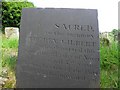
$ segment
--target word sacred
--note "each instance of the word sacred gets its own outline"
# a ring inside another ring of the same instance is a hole
[[[72,25],[60,24],[54,24],[57,29],[66,30],[75,30],[88,31],[94,31],[93,27],[90,25],[78,25],[74,24],[76,25]]]

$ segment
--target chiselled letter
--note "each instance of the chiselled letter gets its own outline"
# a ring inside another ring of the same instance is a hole
[[[57,28],[59,28],[61,27],[57,24],[55,24],[56,29]]]
[[[63,25],[64,29],[67,29],[66,25],[64,23]]]
[[[79,30],[79,25],[75,25],[75,30]]]

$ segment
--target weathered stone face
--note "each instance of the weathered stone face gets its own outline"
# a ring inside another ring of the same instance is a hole
[[[99,87],[99,76],[100,72],[99,57],[99,33],[98,29],[97,10],[85,9],[49,9],[44,9],[40,8],[34,9],[30,8],[32,9],[23,9],[21,23],[20,37],[19,54],[17,64],[17,87],[20,88],[92,88]]]
[[[6,27],[5,30],[5,34],[6,38],[19,38],[19,28],[11,27]]]

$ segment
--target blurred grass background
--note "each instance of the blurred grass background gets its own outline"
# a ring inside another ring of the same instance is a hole
[[[15,78],[15,71],[16,63],[18,52],[18,39],[14,38],[10,39],[7,39],[3,34],[2,41],[2,66],[3,72],[7,72],[1,76],[4,78],[8,78],[8,79],[3,87],[4,88],[15,88],[16,79]]]
[[[112,42],[110,46],[109,47],[101,45],[100,46],[100,71],[101,69],[100,74],[101,72],[100,76],[101,80],[100,78],[101,83],[100,81],[101,88],[117,88],[118,86],[118,67],[119,63],[118,59],[119,61],[118,52],[118,46],[117,42]]]

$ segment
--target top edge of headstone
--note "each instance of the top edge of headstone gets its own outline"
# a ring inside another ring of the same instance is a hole
[[[76,10],[93,10],[98,11],[98,9],[93,9],[81,8],[55,8],[51,7],[53,8],[49,7],[51,8],[45,7],[47,8],[38,7],[40,8],[22,8],[25,9],[39,9],[43,10],[48,9],[55,9],[56,10],[63,9]]]

